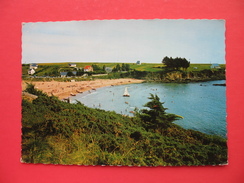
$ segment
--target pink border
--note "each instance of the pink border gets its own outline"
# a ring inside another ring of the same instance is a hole
[[[1,101],[0,146],[1,144],[0,157],[0,182],[7,183],[52,183],[56,182],[60,183],[91,182],[124,182],[128,183],[133,182],[163,182],[214,183],[218,182],[225,183],[236,183],[243,182],[244,178],[243,170],[244,156],[244,135],[243,131],[244,127],[243,111],[242,104],[244,103],[243,76],[243,66],[244,56],[243,52],[244,44],[244,12],[243,14],[244,4],[242,0],[149,0],[116,0],[112,1],[106,0],[51,0],[53,1],[45,0],[0,0],[0,35],[1,39],[0,50],[1,72],[0,70],[1,88],[0,97]],[[226,33],[227,86],[228,123],[229,151],[229,165],[222,167],[160,167],[156,168],[134,167],[97,167],[25,164],[20,163],[20,141],[21,127],[20,120],[21,116],[20,107],[21,99],[20,95],[21,89],[20,83],[21,79],[21,22],[50,21],[57,21],[105,19],[153,19],[155,18],[166,19],[164,18],[177,19],[181,18],[188,19],[225,19],[227,29]]]

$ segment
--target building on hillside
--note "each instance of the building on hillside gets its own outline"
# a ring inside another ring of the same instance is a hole
[[[105,67],[105,71],[108,73],[112,72],[112,68],[110,67]]]
[[[28,72],[29,75],[33,75],[35,72],[36,71],[32,68],[33,69],[29,69]]]
[[[93,72],[93,67],[91,66],[85,66],[84,68],[84,72]]]
[[[141,65],[141,61],[137,61],[136,63],[137,65]]]
[[[76,64],[74,63],[69,63],[69,67],[76,67]]]
[[[66,77],[68,72],[60,72],[60,77],[62,78]]]
[[[213,64],[209,67],[212,69],[215,69],[213,68],[217,69],[222,68],[218,65],[220,64],[215,64],[217,63]]]
[[[38,65],[36,64],[30,64],[29,69],[37,69],[38,67]]]

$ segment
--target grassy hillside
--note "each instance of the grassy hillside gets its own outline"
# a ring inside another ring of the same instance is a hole
[[[132,64],[131,67],[131,69],[134,69],[140,71],[156,72],[160,71],[163,69],[160,67],[163,67],[163,64],[153,64],[147,63],[143,63],[140,65]]]
[[[47,96],[30,85],[27,89],[28,92],[38,96],[38,98],[33,100],[22,100],[22,161],[29,163],[66,164],[93,165],[124,165],[147,166],[156,166],[160,165],[164,166],[189,165],[215,165],[222,164],[227,162],[227,149],[226,140],[220,137],[208,135],[192,130],[186,130],[172,123],[165,124],[166,120],[172,120],[174,115],[165,113],[161,113],[159,118],[155,118],[156,124],[152,123],[152,119],[147,116],[151,114],[150,110],[143,113],[139,113],[133,118],[102,110],[89,108],[80,103],[75,104],[71,104],[59,101],[57,98]],[[159,105],[152,105],[152,110],[157,113]],[[161,111],[166,109],[160,107]],[[147,105],[151,105],[150,101]]]
[[[67,65],[70,63],[66,62],[68,63],[41,63],[37,65],[39,66],[38,69],[36,71],[35,75],[40,76],[42,76],[57,72],[64,71],[73,70],[73,68],[71,68]],[[140,71],[154,72],[158,72],[162,71],[162,68],[164,68],[164,65],[160,63],[156,64],[157,63],[143,63],[140,65],[139,65],[132,63],[127,63],[130,65],[130,69]],[[108,67],[114,68],[118,63],[99,63],[93,62],[95,63],[76,62],[77,68],[83,68],[88,65],[96,64],[97,65],[101,68],[103,68],[103,66]],[[201,71],[205,69],[210,69],[211,64],[191,64],[187,71]],[[29,68],[29,66],[28,64],[24,64],[22,67],[22,71],[23,75],[27,75],[27,72]],[[225,68],[225,64],[223,64],[222,63],[221,68]],[[120,65],[122,64],[121,62]]]

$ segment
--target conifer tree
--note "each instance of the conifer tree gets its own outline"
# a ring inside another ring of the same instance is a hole
[[[153,130],[159,129],[160,131],[160,129],[169,127],[172,122],[179,119],[180,117],[174,114],[166,113],[167,108],[166,108],[162,105],[165,103],[161,102],[160,103],[160,98],[156,95],[150,94],[152,95],[148,98],[152,100],[150,101],[143,106],[146,107],[150,109],[143,109],[141,110],[139,115],[143,122],[146,129],[155,129]]]

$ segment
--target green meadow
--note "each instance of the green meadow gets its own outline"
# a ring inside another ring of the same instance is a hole
[[[68,62],[64,62],[66,63],[39,63],[35,75],[38,76],[43,76],[57,73],[64,71],[71,71],[75,69],[70,67],[69,68]],[[143,63],[140,65],[138,65],[134,63],[125,63],[130,65],[130,69],[133,70],[151,72],[159,72],[163,70],[164,66],[162,63]],[[73,62],[71,63],[75,63],[77,68],[83,68],[88,65],[96,65],[100,67],[100,68],[107,67],[114,68],[118,64],[123,64],[121,63],[112,63],[86,62]],[[190,64],[190,67],[186,70],[189,71],[201,71],[206,69],[210,69],[211,64]],[[23,64],[22,66],[22,70],[23,76],[27,76],[28,74],[29,64]],[[220,64],[220,68],[225,68],[225,64]]]

